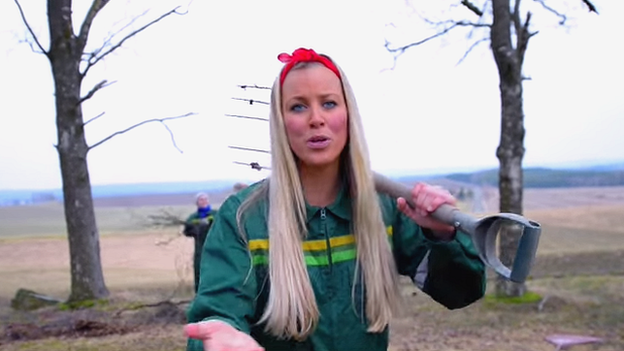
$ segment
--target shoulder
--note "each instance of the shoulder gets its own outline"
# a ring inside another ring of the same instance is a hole
[[[262,199],[261,193],[268,184],[267,178],[262,180],[252,184],[245,188],[227,197],[225,201],[215,211],[215,215],[218,215],[219,217],[226,216],[233,216],[235,217],[238,210],[242,205],[244,203],[250,201],[257,196],[261,201]]]
[[[187,217],[186,222],[189,222],[193,220],[198,218],[198,216],[197,212],[194,212],[192,213]]]

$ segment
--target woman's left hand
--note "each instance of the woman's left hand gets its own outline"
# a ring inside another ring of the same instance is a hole
[[[397,201],[398,208],[407,216],[422,227],[430,229],[438,239],[445,240],[451,239],[454,235],[455,231],[454,227],[438,221],[430,215],[433,212],[441,205],[446,204],[456,207],[456,199],[446,190],[438,186],[434,186],[424,183],[417,183],[411,191],[412,201],[417,208],[412,209],[404,198],[398,198]]]

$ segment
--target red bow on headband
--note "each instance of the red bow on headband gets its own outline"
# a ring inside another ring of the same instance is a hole
[[[278,60],[286,64],[280,76],[280,85],[282,85],[285,78],[288,73],[297,63],[304,62],[319,62],[336,74],[337,78],[341,78],[340,73],[338,69],[332,61],[326,57],[317,54],[314,50],[310,49],[299,48],[290,55],[286,53],[282,53],[278,55]]]

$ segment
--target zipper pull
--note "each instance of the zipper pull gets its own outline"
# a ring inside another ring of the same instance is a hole
[[[321,214],[320,212],[321,218],[322,219],[324,219],[322,220],[326,219],[326,210],[325,208],[321,208]]]

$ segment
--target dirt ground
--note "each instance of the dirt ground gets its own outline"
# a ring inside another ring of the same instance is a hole
[[[550,334],[578,334],[602,337],[603,343],[571,347],[571,351],[602,350],[607,351],[624,350],[624,223],[621,214],[624,209],[624,191],[620,189],[585,195],[596,202],[574,202],[574,206],[554,206],[566,202],[569,194],[560,189],[555,192],[543,192],[541,196],[528,192],[529,214],[558,228],[544,237],[544,247],[560,248],[552,242],[580,241],[588,242],[594,239],[601,244],[585,251],[552,249],[537,259],[532,278],[526,285],[542,296],[538,302],[515,305],[501,305],[484,300],[462,310],[448,312],[408,284],[404,284],[407,307],[404,316],[396,318],[392,326],[391,350],[479,350],[524,351],[555,350],[555,346],[544,339]],[[185,320],[184,312],[192,295],[192,240],[179,235],[175,229],[103,235],[100,246],[106,282],[111,294],[110,302],[87,309],[65,311],[52,307],[29,313],[18,313],[9,309],[10,300],[19,288],[26,288],[61,299],[67,298],[70,284],[68,243],[64,238],[41,238],[0,240],[0,350],[10,351],[69,350],[180,350],[184,350],[185,340],[181,330]],[[587,234],[590,228],[598,232]]]

